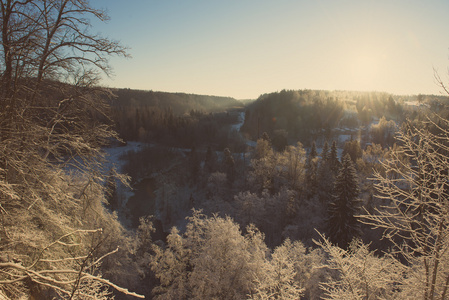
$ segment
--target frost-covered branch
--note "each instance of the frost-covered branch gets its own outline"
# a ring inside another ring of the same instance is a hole
[[[367,213],[361,216],[363,223],[384,229],[384,237],[394,245],[394,253],[408,262],[409,281],[414,283],[407,285],[409,295],[421,295],[423,299],[444,299],[447,292],[446,279],[449,274],[448,264],[449,230],[449,176],[447,169],[449,162],[449,136],[448,132],[449,122],[437,116],[441,126],[430,119],[419,126],[407,125],[400,133],[398,137],[401,147],[398,151],[393,152],[391,158],[383,163],[386,170],[384,174],[377,172],[374,177],[378,197],[389,203],[385,206],[377,208],[373,214]]]

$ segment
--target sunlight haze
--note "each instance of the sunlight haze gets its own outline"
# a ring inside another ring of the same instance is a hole
[[[94,23],[93,31],[119,40],[130,49],[131,59],[116,58],[110,59],[115,75],[103,81],[106,86],[149,90],[229,96],[239,99],[255,99],[261,94],[287,89],[308,89],[382,91],[398,94],[439,94],[441,90],[434,81],[434,68],[446,82],[449,50],[449,4],[445,1],[196,1],[141,1],[97,0],[93,5],[108,10],[111,20],[104,24]]]

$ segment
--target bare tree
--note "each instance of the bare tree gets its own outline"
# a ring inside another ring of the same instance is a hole
[[[126,289],[118,286],[108,280],[101,277],[95,274],[101,261],[106,257],[117,252],[118,248],[105,254],[97,259],[93,258],[93,253],[99,244],[87,251],[84,255],[53,258],[45,258],[55,252],[53,247],[60,247],[67,248],[81,246],[75,242],[69,240],[71,238],[88,234],[96,233],[102,230],[76,230],[62,236],[45,247],[40,251],[34,261],[29,265],[25,265],[15,262],[0,262],[0,267],[4,277],[0,282],[8,293],[18,296],[13,284],[28,280],[41,286],[50,288],[51,292],[44,295],[49,296],[56,295],[65,299],[109,299],[112,293],[104,288],[104,286],[109,286],[125,294],[134,296],[140,298],[144,297]]]
[[[363,244],[360,240],[354,239],[348,249],[343,249],[334,245],[320,233],[322,241],[315,243],[321,247],[328,255],[328,261],[320,268],[328,269],[331,276],[325,281],[320,283],[322,289],[325,295],[324,299],[409,299],[405,298],[397,297],[398,287],[403,278],[404,266],[394,258],[388,255],[381,257],[375,256],[374,251],[370,251],[368,245]]]
[[[4,173],[4,190],[10,198],[19,197],[23,199],[40,198],[41,193],[48,194],[48,183],[37,179],[44,178],[48,168],[69,164],[82,170],[97,163],[96,157],[100,154],[100,146],[116,134],[110,128],[99,120],[108,120],[107,113],[106,91],[94,87],[99,78],[98,70],[108,73],[107,57],[112,54],[126,55],[125,49],[116,42],[88,33],[89,18],[107,19],[104,12],[92,8],[86,0],[50,0],[38,1],[30,0],[22,1],[0,0],[2,31],[2,43],[0,51],[0,135],[2,146],[0,150],[0,168]],[[10,189],[11,185],[21,185],[22,189]],[[27,197],[18,194],[28,193]]]
[[[402,284],[403,297],[418,299],[447,299],[449,284],[449,179],[447,167],[449,163],[449,122],[443,119],[439,119],[441,127],[429,119],[426,123],[417,126],[407,125],[399,135],[398,140],[401,145],[384,164],[386,173],[375,172],[375,187],[378,193],[378,197],[386,202],[386,206],[376,209],[376,213],[362,216],[365,223],[384,229],[384,236],[394,244],[394,253],[397,257],[406,261],[407,275]]]
[[[104,209],[104,179],[102,146],[117,135],[111,130],[107,102],[110,92],[96,86],[101,74],[109,75],[108,56],[113,55],[127,56],[126,49],[117,42],[89,32],[90,19],[107,20],[105,12],[92,7],[87,0],[0,0],[0,26],[1,30],[0,61],[0,205],[2,224],[0,231],[0,289],[4,296],[17,298],[20,293],[31,294],[33,285],[49,289],[65,298],[75,299],[80,293],[88,293],[84,297],[100,297],[104,291],[103,285],[108,285],[126,292],[100,276],[94,269],[105,255],[92,250],[102,248],[94,246],[92,238],[82,232],[93,234],[103,227],[115,228],[117,221]],[[90,295],[86,289],[90,288],[99,292]]]

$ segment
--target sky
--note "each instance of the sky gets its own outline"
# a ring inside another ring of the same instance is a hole
[[[133,58],[114,57],[109,60],[115,74],[110,78],[105,78],[101,84],[112,87],[233,97],[237,99],[256,99],[259,95],[287,89],[302,89],[380,91],[401,95],[420,94],[442,94],[442,88],[437,85],[434,78],[434,69],[449,84],[448,68],[449,64],[449,1],[423,0],[367,1],[321,0],[312,1],[290,0],[178,0],[97,0],[90,2],[94,7],[106,10],[111,19],[105,23],[93,21],[91,31],[121,42]]]

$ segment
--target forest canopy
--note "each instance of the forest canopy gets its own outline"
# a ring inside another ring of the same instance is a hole
[[[131,298],[180,299],[447,299],[449,294],[449,143],[448,98],[422,95],[400,96],[374,92],[287,90],[265,94],[246,106],[233,98],[122,89],[106,89],[98,86],[100,74],[110,75],[109,56],[128,56],[127,49],[118,42],[90,32],[91,20],[107,21],[106,12],[93,8],[87,0],[1,0],[0,88],[0,299],[127,299]],[[106,150],[116,161],[106,159]]]

